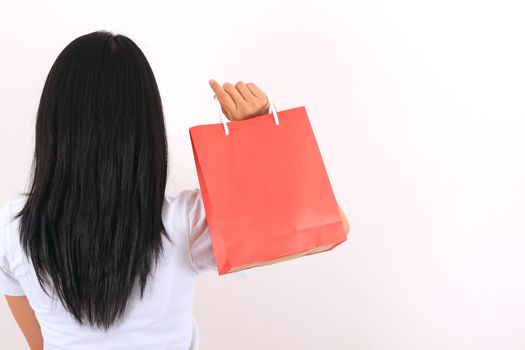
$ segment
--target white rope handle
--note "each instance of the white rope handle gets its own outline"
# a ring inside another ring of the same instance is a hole
[[[219,101],[218,100],[216,95],[214,95],[214,100],[216,101],[216,105],[218,110],[221,121],[223,124],[224,129],[226,135],[229,135],[229,129],[227,125],[227,124],[230,120],[226,117],[222,111],[222,109]],[[266,95],[268,99],[270,112],[273,114],[276,126],[279,125],[279,121],[276,108],[269,94],[266,94]]]

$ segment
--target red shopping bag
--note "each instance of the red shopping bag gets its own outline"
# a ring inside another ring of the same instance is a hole
[[[277,112],[271,103],[271,113],[239,121],[227,121],[221,111],[222,123],[200,125],[189,128],[190,137],[207,221],[219,275],[283,261],[330,250],[347,240],[335,197],[312,129],[304,106]]]

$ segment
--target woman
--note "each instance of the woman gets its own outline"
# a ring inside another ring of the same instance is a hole
[[[88,349],[198,349],[198,333],[192,311],[196,276],[202,271],[216,269],[200,189],[183,190],[174,197],[165,195],[168,164],[167,142],[161,100],[154,75],[146,58],[134,42],[125,36],[98,30],[75,39],[59,54],[46,79],[37,114],[35,148],[30,192],[16,195],[0,209],[0,292],[5,294],[12,313],[32,349]],[[268,113],[268,99],[254,83],[220,84],[210,79],[210,85],[221,105],[224,113],[230,120],[241,120]]]

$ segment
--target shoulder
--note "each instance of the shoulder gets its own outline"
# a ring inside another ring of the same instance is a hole
[[[166,195],[165,199],[171,210],[182,211],[186,214],[190,214],[195,208],[195,207],[199,205],[202,200],[201,193],[199,188],[192,188],[179,191],[175,196]]]
[[[194,188],[192,189],[187,189],[179,191],[176,195],[165,195],[165,201],[163,209],[163,218],[168,225],[172,227],[180,227],[183,225],[187,228],[192,225],[193,218],[197,215],[200,215],[200,209],[202,204],[201,196],[199,188]]]
[[[174,196],[166,195],[167,200],[171,202],[180,201],[187,201],[193,199],[194,199],[198,196],[200,196],[200,188],[196,187],[198,188],[186,189],[180,191],[175,195]]]
[[[12,225],[16,220],[13,220],[15,215],[21,210],[26,201],[28,196],[25,194],[15,194],[10,198],[2,203],[0,206],[0,227],[4,229],[8,226]]]
[[[198,232],[203,232],[207,227],[206,214],[200,188],[193,188],[180,191],[177,195],[173,197],[167,196],[168,206],[166,217],[168,221],[179,220],[184,221],[190,236],[190,238],[198,234]]]
[[[15,215],[21,210],[28,196],[25,194],[16,194],[4,202],[0,206],[0,254],[4,257],[10,254],[9,252],[13,249],[12,245],[14,242],[12,238],[18,228],[18,218],[15,219]]]

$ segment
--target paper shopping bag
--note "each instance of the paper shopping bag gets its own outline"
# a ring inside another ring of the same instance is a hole
[[[337,204],[305,107],[303,106],[243,120],[227,122],[229,132],[225,134],[224,123],[198,125],[189,129],[194,158],[209,230],[219,275],[270,264],[331,250],[347,239]]]

